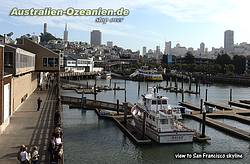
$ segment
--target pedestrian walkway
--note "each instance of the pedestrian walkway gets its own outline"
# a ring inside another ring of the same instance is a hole
[[[53,116],[55,109],[56,104],[55,91],[55,87],[51,87],[53,88],[48,91],[42,91],[36,90],[20,107],[13,115],[11,118],[10,124],[4,132],[0,137],[0,164],[14,164],[18,163],[17,157],[17,153],[19,149],[20,145],[27,145],[29,153],[31,151],[33,146],[37,145],[39,150],[40,158],[41,163],[49,164],[49,157],[47,149],[53,127]],[[37,100],[39,96],[42,100],[40,111],[37,111]]]

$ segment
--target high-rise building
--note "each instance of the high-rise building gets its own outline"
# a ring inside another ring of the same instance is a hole
[[[113,42],[111,41],[107,41],[107,47],[112,48],[113,46]]]
[[[158,62],[159,62],[160,56],[161,55],[160,46],[156,46],[155,55],[157,57],[155,57],[157,61]]]
[[[47,23],[44,23],[44,34],[48,32],[48,28]]]
[[[234,32],[232,30],[228,30],[224,32],[224,48],[225,52],[229,53],[227,52],[232,52],[234,49]]]
[[[101,32],[98,30],[93,30],[91,33],[90,44],[94,46],[98,46],[101,45]]]
[[[167,54],[165,55],[169,54],[170,56],[171,52],[171,41],[167,42],[165,42],[165,47],[164,54]]]
[[[200,43],[200,54],[204,54],[205,52],[205,45],[202,41],[202,43]]]
[[[147,50],[146,46],[143,46],[142,51],[142,56],[145,56],[147,51]]]
[[[68,42],[68,33],[67,24],[65,24],[64,37],[64,42]]]

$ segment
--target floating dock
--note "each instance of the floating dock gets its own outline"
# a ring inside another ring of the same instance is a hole
[[[244,115],[250,115],[250,111],[246,109],[245,110],[236,108],[227,107],[226,105],[218,104],[210,102],[204,102],[204,105],[209,105],[207,106],[215,107],[218,109],[223,110],[221,111],[216,111],[212,113],[207,113],[206,124],[211,126],[228,133],[247,140],[250,140],[250,132],[234,127],[218,121],[212,118],[226,118],[235,120],[241,122],[241,123],[250,124],[250,118],[245,117]],[[196,111],[200,111],[200,108],[196,106],[191,103],[187,102],[180,102],[180,105],[195,111],[190,114],[185,114],[185,116],[196,120],[200,122],[202,122],[202,115],[198,112],[194,112]]]
[[[128,121],[126,125],[124,122],[124,113],[122,113],[118,115],[115,114],[117,113],[111,112],[110,114],[104,115],[101,114],[102,109],[95,109],[95,110],[97,114],[100,118],[109,119],[115,122],[122,131],[124,133],[132,140],[135,144],[140,145],[150,144],[152,141],[152,140],[145,136],[143,137],[141,132],[140,134],[140,130],[136,129],[135,127],[131,125],[132,116],[130,115],[127,116]]]
[[[240,101],[229,101],[228,103],[229,105],[238,107],[246,109],[250,109],[250,105],[245,103],[241,103]]]

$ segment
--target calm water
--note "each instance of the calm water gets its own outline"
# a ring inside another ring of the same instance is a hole
[[[155,163],[170,163],[190,164],[197,163],[216,163],[221,164],[225,163],[240,164],[247,164],[250,160],[250,142],[235,138],[209,127],[206,127],[206,132],[211,138],[208,144],[203,143],[175,144],[161,145],[155,144],[144,146],[135,146],[120,130],[112,121],[99,119],[96,115],[94,111],[83,110],[79,109],[69,109],[65,106],[64,113],[64,131],[65,153],[65,164],[82,163],[90,164],[95,163],[122,163],[131,164],[144,163],[148,164]],[[209,87],[208,88],[208,99],[212,101],[225,102],[229,96],[229,88],[233,88],[233,99],[248,99],[250,88],[214,85]],[[236,160],[223,160],[201,159],[175,159],[175,153],[193,153],[195,152],[221,152],[225,153],[232,152],[244,153],[244,158]],[[140,95],[146,92],[146,83],[141,83],[141,89],[138,95],[138,82],[127,81],[127,101],[132,102],[136,102]],[[117,91],[115,96],[113,91],[108,91],[97,94],[97,100],[116,101],[116,99],[120,99],[120,101],[124,101],[124,91]],[[164,91],[160,91],[170,98],[170,104],[177,104],[181,99],[181,94],[178,95]],[[185,119],[184,123],[190,127],[199,131],[201,124],[193,120]],[[198,105],[200,97],[198,96],[185,94],[185,100],[190,101]],[[117,86],[124,87],[124,81],[120,80],[112,80],[112,83],[116,82]],[[68,95],[80,96],[71,91],[64,91],[63,94]],[[96,84],[109,85],[109,81],[104,80],[102,81],[98,81]],[[201,97],[204,97],[204,94],[206,86],[201,86]],[[155,84],[150,82],[149,86],[153,86]],[[88,95],[89,99],[94,96]],[[94,81],[89,81],[90,83]]]

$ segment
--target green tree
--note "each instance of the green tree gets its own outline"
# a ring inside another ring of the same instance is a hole
[[[41,33],[40,36],[40,41],[43,42],[47,42],[51,40],[59,40],[59,38],[57,38],[50,33],[46,32],[47,33]]]
[[[218,55],[216,59],[216,64],[218,64],[222,67],[221,72],[222,73],[226,73],[225,65],[228,65],[232,63],[232,61],[230,57],[230,56],[225,53],[225,54]]]
[[[187,64],[194,64],[195,60],[194,56],[191,51],[188,51],[185,56],[184,58],[184,62]]]
[[[246,63],[246,57],[241,55],[239,56],[240,55],[235,55],[232,60],[232,64],[234,65],[235,69],[235,73],[238,74],[243,74],[245,71],[246,65],[245,67]]]
[[[225,65],[224,69],[225,67],[225,73],[227,74],[231,74],[229,75],[233,74],[233,73],[235,69],[234,65],[232,64],[227,64],[229,65]]]

